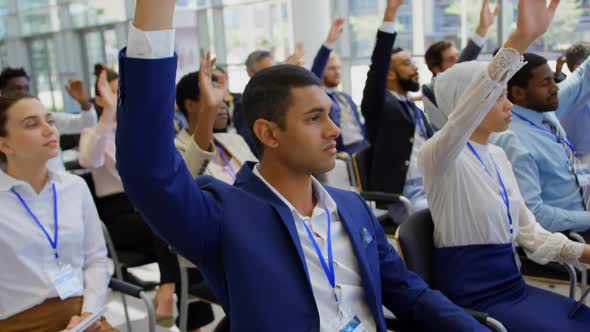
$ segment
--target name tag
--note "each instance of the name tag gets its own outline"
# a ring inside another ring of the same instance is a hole
[[[68,264],[63,266],[60,270],[53,274],[52,279],[52,283],[58,294],[61,300],[71,297],[73,295],[81,293],[83,289],[83,285],[82,281],[76,274],[72,269],[71,265]]]
[[[354,315],[344,320],[345,323],[340,327],[339,332],[368,332],[360,320],[356,315]]]

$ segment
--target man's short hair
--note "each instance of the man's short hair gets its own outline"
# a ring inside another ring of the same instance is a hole
[[[306,69],[298,66],[287,64],[282,64],[263,69],[253,75],[246,86],[242,97],[243,109],[244,115],[260,156],[263,154],[263,145],[252,131],[254,123],[257,119],[263,119],[277,123],[281,129],[285,129],[285,119],[287,110],[294,102],[290,89],[311,86],[321,86],[321,83],[315,75]]]
[[[443,57],[442,55],[444,51],[454,46],[455,43],[445,40],[434,43],[428,49],[425,54],[425,61],[427,66],[430,71],[432,71],[434,67],[441,66],[443,62]]]
[[[9,81],[14,78],[21,77],[25,77],[29,81],[29,77],[26,72],[24,68],[16,68],[6,67],[0,74],[0,89],[5,89]]]
[[[581,64],[590,54],[590,42],[579,42],[574,44],[567,49],[565,53],[566,63],[569,69],[573,68]]]
[[[177,106],[181,113],[185,116],[188,121],[189,118],[188,113],[186,109],[184,104],[187,99],[198,101],[200,97],[199,80],[199,71],[192,72],[187,74],[180,79],[176,86],[176,102]]]
[[[259,61],[263,59],[268,57],[272,58],[272,54],[268,51],[264,50],[256,50],[248,55],[248,56],[245,63],[247,69],[253,72],[257,71],[256,70],[256,67]]]
[[[539,55],[532,53],[524,53],[523,58],[526,63],[507,83],[507,91],[508,99],[512,102],[514,102],[511,92],[512,87],[516,87],[527,88],[529,80],[532,78],[532,71],[538,67],[542,65],[547,64],[547,59]]]

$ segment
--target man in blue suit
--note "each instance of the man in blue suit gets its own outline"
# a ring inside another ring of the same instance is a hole
[[[335,20],[331,27],[325,42],[320,48],[314,60],[311,70],[324,84],[326,92],[332,101],[332,109],[330,113],[330,117],[335,124],[341,129],[341,135],[336,139],[338,151],[342,151],[351,155],[369,146],[364,126],[361,121],[359,112],[357,107],[349,94],[338,90],[341,80],[341,66],[340,59],[336,53],[331,53],[344,28],[345,20],[341,18]]]
[[[331,102],[312,73],[302,68],[290,65],[279,65],[263,70],[252,77],[243,94],[244,112],[261,152],[260,164],[246,164],[238,173],[234,187],[204,175],[194,181],[173,144],[174,87],[177,58],[173,54],[174,31],[171,27],[175,0],[138,0],[134,21],[130,27],[128,47],[120,55],[120,84],[117,137],[117,166],[129,197],[155,231],[178,251],[199,267],[230,320],[231,331],[353,331],[386,331],[382,306],[389,308],[400,320],[413,324],[416,329],[434,331],[480,331],[488,330],[438,292],[431,290],[418,276],[406,269],[400,258],[388,243],[378,222],[359,195],[322,186],[310,174],[327,172],[333,167],[339,130],[329,118]],[[214,108],[223,98],[211,81],[211,62],[208,55],[201,63],[200,86],[204,105],[198,121],[214,121]],[[393,18],[402,0],[388,0],[387,15]],[[211,145],[198,140],[201,149],[212,150]]]

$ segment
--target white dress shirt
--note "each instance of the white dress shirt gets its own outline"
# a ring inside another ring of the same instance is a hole
[[[259,165],[254,166],[254,172],[291,211],[304,254],[316,305],[319,311],[320,321],[320,330],[326,332],[334,330],[327,323],[337,320],[339,315],[334,298],[332,289],[314,247],[302,222],[305,222],[311,231],[325,258],[327,257],[327,219],[323,203],[328,209],[331,219],[331,235],[335,274],[336,292],[342,305],[358,316],[367,331],[376,331],[376,325],[369,307],[366,302],[366,297],[358,264],[350,239],[338,215],[336,203],[318,181],[312,177],[312,185],[318,201],[310,217],[301,215],[289,201],[285,198],[269,183],[260,174]]]
[[[72,269],[83,282],[84,287],[83,291],[72,296],[84,296],[82,312],[95,312],[106,305],[107,289],[110,277],[108,269],[107,253],[98,215],[92,197],[84,180],[77,176],[64,172],[50,173],[51,178],[38,195],[28,183],[15,179],[0,170],[0,252],[2,256],[2,271],[0,275],[0,319],[5,319],[30,308],[58,295],[53,286],[51,276],[58,270],[52,247],[40,228],[28,213],[11,189],[14,188],[24,200],[52,238],[54,234],[54,216],[52,183],[56,185],[58,218],[58,243],[57,248],[61,263],[71,265]]]
[[[94,127],[84,129],[80,137],[79,148],[79,161],[80,165],[91,170],[95,186],[95,192],[97,197],[102,197],[123,192],[124,190],[120,177],[116,168],[116,158],[115,129],[114,124],[107,124],[99,123]]]
[[[93,105],[88,111],[82,111],[78,114],[63,112],[54,112],[55,118],[55,125],[60,135],[67,135],[78,134],[85,128],[94,126],[97,122],[97,114]],[[54,172],[65,171],[60,148],[59,155],[53,158],[48,161],[48,168]]]
[[[358,316],[362,323],[368,331],[376,331],[376,325],[369,307],[366,302],[366,297],[358,264],[351,242],[338,216],[336,204],[324,188],[313,178],[313,186],[318,198],[318,205],[315,207],[311,218],[301,216],[293,206],[261,176],[256,165],[254,172],[289,208],[292,212],[302,246],[317,307],[319,311],[321,332],[334,331],[328,324],[339,316],[332,290],[315,250],[299,218],[303,218],[310,228],[323,253],[327,258],[327,221],[322,202],[326,204],[331,214],[332,241],[337,290],[341,303]],[[127,51],[127,57],[154,58],[168,57],[173,55],[173,47],[174,30],[156,31],[157,37],[152,37],[152,32],[145,32],[137,29],[131,24],[129,31],[129,40]],[[158,38],[158,43],[149,44],[151,40]],[[167,33],[167,39],[159,37]]]
[[[467,146],[468,139],[498,99],[506,85],[499,80],[507,73],[505,80],[509,79],[521,66],[520,56],[509,55],[494,59],[493,66],[495,74],[492,79],[487,71],[480,73],[472,82],[468,91],[463,94],[445,126],[424,144],[419,154],[419,166],[424,176],[424,182],[434,223],[434,243],[436,248],[486,244],[499,244],[514,243],[520,245],[526,252],[528,257],[537,263],[545,264],[551,261],[567,262],[581,268],[578,260],[584,248],[583,244],[572,242],[560,233],[551,233],[542,228],[524,202],[509,161],[503,150],[497,146],[490,144],[484,145],[470,142],[493,176],[488,175],[480,162]],[[496,164],[507,191],[513,224],[513,234],[511,235],[506,206],[500,195],[501,189],[492,159]],[[512,52],[503,49],[499,52]]]

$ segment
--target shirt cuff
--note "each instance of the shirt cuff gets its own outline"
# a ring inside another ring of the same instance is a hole
[[[392,34],[395,33],[395,22],[385,21],[384,21],[380,27],[379,30],[383,32]]]
[[[483,37],[479,35],[476,33],[475,32],[471,38],[471,39],[475,44],[481,48],[483,47],[487,39],[486,37]]]
[[[137,28],[131,23],[129,24],[128,43],[126,53],[127,57],[131,58],[152,59],[172,57],[174,53],[175,29],[151,31],[143,31]]]
[[[322,45],[331,51],[334,49],[335,45],[335,43],[328,43],[326,42]]]

